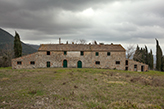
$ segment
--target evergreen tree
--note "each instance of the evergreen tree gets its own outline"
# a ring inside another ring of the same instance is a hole
[[[15,58],[23,56],[22,55],[22,47],[19,35],[16,31],[15,33],[14,42],[14,54]]]
[[[156,47],[156,70],[157,70],[161,71],[162,63],[162,51],[159,45],[159,43],[157,39],[156,40],[156,44],[157,42]]]
[[[147,46],[145,46],[145,64],[148,64],[149,58],[149,56]]]
[[[137,46],[134,56],[133,57],[134,62],[135,61],[139,61],[140,59],[140,49],[138,45]]]
[[[142,47],[140,51],[141,55],[141,58],[139,62],[145,63],[145,49],[143,48]]]
[[[148,60],[149,58],[148,63],[149,67],[152,71],[154,68],[154,60],[152,52],[152,50],[150,50],[149,56]]]
[[[164,71],[164,56],[162,56],[162,62],[161,67],[161,71]]]

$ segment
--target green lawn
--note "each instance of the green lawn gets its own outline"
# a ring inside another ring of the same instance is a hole
[[[149,108],[155,108],[160,109],[164,108],[164,72],[151,71],[147,72],[135,72],[114,70],[104,69],[93,69],[85,68],[81,69],[73,68],[62,68],[28,69],[23,69],[19,70],[8,68],[0,68],[0,108],[44,108],[67,109],[112,109],[116,109]]]

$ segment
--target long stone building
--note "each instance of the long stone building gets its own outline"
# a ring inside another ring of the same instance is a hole
[[[148,69],[148,65],[130,60],[126,59],[126,50],[119,44],[70,44],[41,44],[39,50],[38,48],[38,52],[24,56],[17,58],[13,59],[12,62],[12,67],[13,69],[32,68],[47,68],[45,67],[59,68],[63,67],[64,68],[99,68],[116,69],[121,70],[140,71],[147,71]]]

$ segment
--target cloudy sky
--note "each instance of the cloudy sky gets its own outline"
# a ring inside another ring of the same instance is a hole
[[[28,43],[34,44],[49,43],[58,43],[59,36],[62,40],[62,44],[68,41],[70,44],[72,40],[84,39],[88,42],[91,42],[95,40],[98,42],[106,43],[122,44],[125,48],[130,45],[134,45],[136,47],[137,44],[142,47],[146,44],[150,50],[152,48],[155,55],[155,45],[156,47],[155,38],[159,40],[162,50],[164,47],[164,29],[164,0],[0,0],[0,27],[8,31],[13,35],[15,30],[19,33],[23,42]]]

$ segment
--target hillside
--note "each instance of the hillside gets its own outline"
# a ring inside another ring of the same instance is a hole
[[[6,45],[12,46],[10,47],[13,48],[14,37],[9,33],[6,31],[0,28],[0,49],[5,49]],[[37,50],[26,44],[22,42],[22,49],[24,56],[26,54],[30,54],[36,52]],[[21,34],[20,37],[21,39]]]
[[[0,68],[0,108],[4,109],[13,108],[26,108],[43,109],[47,108],[62,109],[164,109],[164,73],[155,71],[143,72],[136,72],[124,71],[105,69],[101,69],[81,68],[83,69],[71,68],[67,69],[61,68],[30,69],[14,70],[10,68]]]
[[[28,44],[26,44],[37,50],[39,49],[40,45]]]

